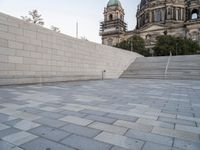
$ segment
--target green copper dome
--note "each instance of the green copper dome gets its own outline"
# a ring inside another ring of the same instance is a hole
[[[109,6],[121,6],[121,4],[119,0],[109,0],[108,4],[106,5]]]

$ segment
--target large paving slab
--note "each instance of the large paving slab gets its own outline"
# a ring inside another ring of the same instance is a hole
[[[0,149],[7,150],[101,150],[181,150],[200,150],[200,81],[196,80],[189,81],[181,80],[159,80],[125,79],[117,80],[91,81],[60,83],[37,85],[5,86],[0,87]]]

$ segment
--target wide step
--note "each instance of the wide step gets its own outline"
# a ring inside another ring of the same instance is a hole
[[[192,55],[188,56],[183,56],[153,57],[143,58],[141,57],[136,59],[121,76],[121,78],[125,78],[144,79],[166,79],[187,80],[200,80],[200,55]]]

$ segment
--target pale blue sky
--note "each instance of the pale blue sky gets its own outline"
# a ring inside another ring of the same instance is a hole
[[[104,8],[107,4],[108,0],[0,0],[0,12],[1,12],[20,18],[20,16],[24,16],[27,15],[29,10],[37,9],[40,13],[45,22],[45,27],[50,28],[51,24],[60,28],[62,33],[72,36],[75,36],[76,30],[76,21],[80,22],[79,23],[79,37],[85,37],[89,40],[94,42],[101,43],[101,38],[99,35],[99,23],[103,18],[103,12]],[[136,14],[137,6],[141,0],[121,0],[122,5],[125,10],[125,19],[128,24],[128,29],[131,30],[135,28],[136,20],[135,16]]]

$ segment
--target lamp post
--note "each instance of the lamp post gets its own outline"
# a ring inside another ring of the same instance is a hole
[[[199,28],[198,36],[198,38],[197,36],[199,47],[200,45],[200,30]]]
[[[103,70],[102,73],[102,80],[104,80],[104,75],[106,72],[106,70]]]
[[[79,35],[78,31],[79,33],[78,29],[79,31],[78,22],[77,20],[76,25],[76,37],[78,40],[78,33]]]
[[[131,52],[133,52],[133,41],[131,39]]]

